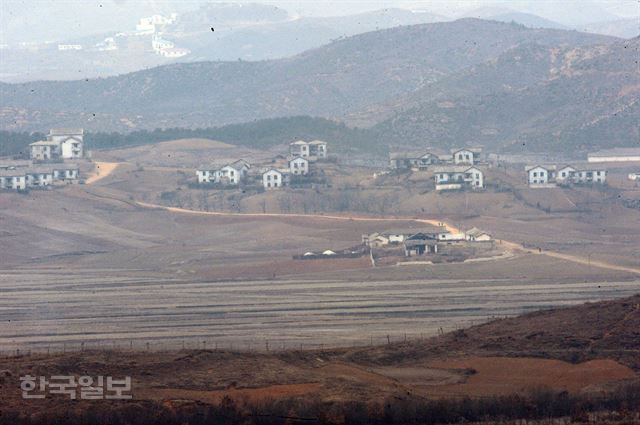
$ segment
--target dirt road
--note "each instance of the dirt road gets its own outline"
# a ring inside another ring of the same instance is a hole
[[[324,215],[312,214],[257,213],[244,213],[216,212],[192,210],[142,202],[136,202],[137,205],[146,208],[158,208],[177,213],[203,215],[226,216],[261,217],[282,217],[313,218],[335,220],[366,221],[392,222],[403,221],[410,221],[434,225],[441,225],[447,228],[450,232],[456,233],[461,231],[450,224],[441,221],[429,219],[401,218],[384,218],[353,216]],[[628,267],[622,266],[601,261],[597,261],[580,256],[560,253],[552,251],[545,251],[533,250],[516,243],[502,240],[501,245],[509,250],[544,255],[580,264],[612,270],[628,272],[636,274],[640,274],[640,268]]]
[[[95,162],[95,172],[86,179],[85,184],[92,184],[110,175],[121,163],[109,162]]]

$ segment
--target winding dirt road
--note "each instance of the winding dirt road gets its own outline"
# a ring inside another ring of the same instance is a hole
[[[461,231],[450,224],[441,221],[428,219],[402,218],[383,218],[352,216],[324,215],[316,214],[296,214],[274,213],[239,213],[202,211],[186,209],[136,201],[135,204],[144,208],[163,209],[170,212],[188,214],[222,216],[263,217],[281,217],[309,218],[350,221],[372,221],[385,222],[410,221],[434,225],[441,225],[447,228],[450,232],[455,233]],[[585,265],[612,270],[638,274],[640,275],[640,268],[622,266],[606,262],[594,260],[580,256],[560,253],[552,251],[541,251],[527,248],[520,244],[504,240],[499,241],[503,247],[512,252],[520,252],[539,255],[543,255]]]
[[[431,219],[373,217],[314,214],[261,213],[247,213],[217,212],[193,210],[182,208],[166,206],[138,201],[134,201],[136,205],[144,208],[161,209],[176,213],[201,215],[222,216],[263,217],[275,217],[280,218],[284,217],[324,219],[330,220],[353,221],[389,222],[408,221],[427,224],[444,226],[447,230],[453,233],[457,233],[461,230],[445,222]],[[500,244],[510,252],[521,252],[531,254],[544,255],[584,265],[636,274],[640,274],[640,268],[623,266],[570,254],[566,254],[552,251],[543,251],[527,248],[520,244],[508,241],[502,240]],[[96,173],[88,178],[85,184],[92,184],[110,175],[121,163],[96,162]]]

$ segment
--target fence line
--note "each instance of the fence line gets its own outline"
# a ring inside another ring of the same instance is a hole
[[[195,338],[137,339],[97,340],[26,345],[20,347],[8,349],[0,347],[0,358],[10,358],[49,355],[88,353],[126,352],[137,353],[166,353],[199,350],[247,353],[278,353],[294,351],[328,351],[352,348],[379,347],[391,345],[413,344],[427,339],[445,336],[444,328],[439,328],[437,335],[423,333],[374,335],[361,338],[352,338],[339,341],[325,342],[301,341],[293,339],[279,339],[221,340],[202,338]],[[531,355],[537,353],[628,353],[632,354],[640,353],[638,349],[571,349],[564,349],[508,350],[510,355]]]

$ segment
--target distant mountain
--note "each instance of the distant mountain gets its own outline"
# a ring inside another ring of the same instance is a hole
[[[68,82],[39,82],[19,84],[0,84],[0,128],[16,130],[40,130],[56,126],[81,126],[91,130],[131,130],[176,127],[201,128],[289,115],[310,115],[342,120],[355,112],[369,109],[374,110],[394,99],[402,98],[472,67],[498,60],[501,55],[517,46],[534,44],[558,49],[615,42],[614,38],[571,31],[527,28],[521,25],[471,19],[457,21],[401,27],[362,34],[344,39],[287,59],[256,62],[207,62],[169,65],[116,77]]]
[[[478,8],[464,14],[464,17],[498,21],[501,22],[515,22],[530,28],[570,29],[569,27],[554,21],[543,18],[534,14],[515,11],[515,10],[507,8],[489,7],[484,7],[482,8]]]
[[[640,35],[640,18],[630,18],[628,19],[620,19],[611,21],[592,23],[581,28],[581,30],[592,33],[614,36],[629,39]]]
[[[401,26],[437,22],[447,20],[442,16],[424,13],[417,13],[402,9],[386,9],[360,14],[344,16],[313,18],[304,17],[260,25],[250,25],[230,30],[223,30],[214,36],[210,35],[210,28],[206,27],[204,33],[195,32],[181,39],[181,43],[193,50],[192,58],[200,60],[262,60],[292,56],[313,48],[319,47],[337,39],[367,32]]]
[[[491,61],[442,80],[411,95],[410,100],[404,103],[411,106],[374,127],[376,134],[393,144],[417,145],[422,144],[448,146],[464,144],[482,144],[494,150],[519,151],[536,151],[581,150],[613,146],[638,146],[640,139],[640,77],[637,71],[640,39],[604,45],[577,48],[563,47],[522,46],[509,51],[496,61]]]
[[[513,22],[518,23],[530,28],[541,28],[564,29],[566,30],[571,28],[561,24],[532,14],[516,12],[508,13],[493,15],[486,18],[485,19],[493,20],[503,22]]]

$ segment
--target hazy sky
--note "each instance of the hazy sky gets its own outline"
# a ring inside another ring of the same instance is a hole
[[[181,12],[197,8],[204,3],[230,3],[223,1],[181,0],[0,0],[0,39],[5,42],[57,40],[111,31],[131,30],[140,17],[155,13]],[[287,10],[292,14],[306,16],[325,16],[349,14],[394,7],[426,11],[450,17],[459,16],[479,8],[506,8],[535,14],[565,24],[578,26],[585,23],[610,20],[619,17],[640,17],[640,0],[634,0],[400,0],[396,1],[384,0],[318,1],[290,0],[254,0],[253,3],[272,4]],[[252,3],[242,1],[234,3]]]

